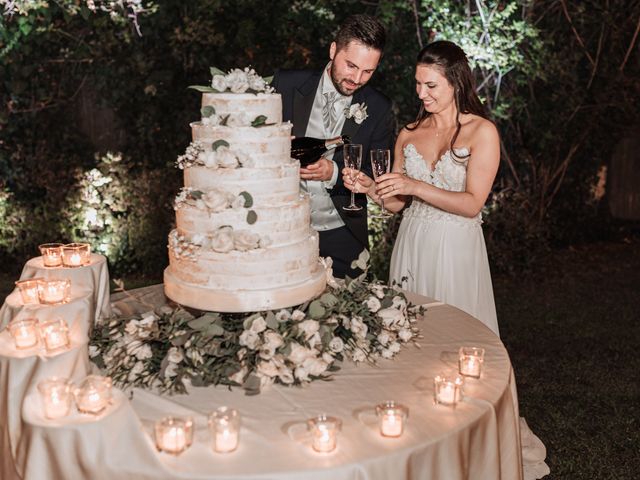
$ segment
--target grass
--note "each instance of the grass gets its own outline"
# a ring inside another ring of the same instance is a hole
[[[630,241],[626,243],[592,244],[584,247],[553,252],[539,264],[536,270],[518,278],[496,275],[493,280],[502,339],[510,353],[517,379],[521,414],[547,447],[547,462],[552,472],[546,479],[595,480],[640,478],[639,466],[640,448],[640,314],[640,241]],[[0,278],[0,298],[4,298],[11,290],[18,273],[1,273]],[[158,283],[159,279],[124,278],[127,289]]]

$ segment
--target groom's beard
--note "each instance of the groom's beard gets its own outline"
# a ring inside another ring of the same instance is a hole
[[[333,67],[333,64],[329,69],[330,77],[335,88],[340,94],[346,96],[350,96],[354,94],[357,90],[364,86],[362,83],[358,84],[351,82],[345,78],[338,78],[335,74]],[[347,82],[350,84],[348,89],[344,86]]]

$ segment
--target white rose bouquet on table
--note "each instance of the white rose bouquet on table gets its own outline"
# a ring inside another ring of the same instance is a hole
[[[415,322],[425,309],[408,304],[403,294],[394,288],[378,283],[367,283],[364,274],[359,278],[340,283],[334,282],[318,298],[298,306],[272,311],[235,314],[211,312],[191,313],[178,306],[166,306],[145,314],[107,319],[98,324],[91,335],[90,352],[91,360],[115,381],[116,385],[150,388],[171,393],[185,393],[188,386],[226,385],[242,387],[247,394],[256,394],[273,383],[285,385],[302,385],[315,380],[330,380],[344,361],[375,363],[379,358],[392,359],[407,343],[415,343],[419,335]],[[233,247],[236,240],[232,229],[219,229],[220,238],[210,241],[217,246]],[[367,254],[363,254],[355,264],[366,271]]]

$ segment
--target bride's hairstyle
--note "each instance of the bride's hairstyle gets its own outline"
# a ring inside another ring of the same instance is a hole
[[[476,94],[475,81],[465,53],[458,45],[449,41],[436,41],[424,47],[417,56],[417,65],[432,65],[437,67],[454,89],[454,98],[457,109],[456,124],[456,130],[452,138],[450,146],[453,154],[453,147],[461,129],[459,117],[460,113],[472,113],[488,120],[489,118],[485,108]],[[428,118],[431,114],[425,110],[422,104],[413,127],[405,126],[409,130],[415,130],[422,122]]]

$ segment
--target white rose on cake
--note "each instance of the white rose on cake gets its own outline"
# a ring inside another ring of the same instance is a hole
[[[212,78],[211,87],[218,91],[219,92],[224,92],[227,88],[227,81],[225,76],[223,75],[214,75]]]
[[[236,249],[240,251],[246,251],[258,248],[260,238],[258,234],[243,230],[234,232],[234,244]]]
[[[227,120],[226,125],[230,127],[240,127],[252,125],[251,124],[252,119],[251,119],[246,112],[241,112],[229,115]]]
[[[224,253],[231,251],[234,247],[234,242],[233,229],[230,227],[223,227],[218,230],[211,235],[211,249],[217,252]]]
[[[234,93],[244,93],[249,87],[249,82],[247,73],[242,70],[238,69],[233,69],[226,77],[226,83],[228,88]]]
[[[266,83],[263,78],[257,75],[256,75],[254,71],[253,73],[249,78],[249,88],[256,91],[263,91],[266,87]]]
[[[225,210],[229,206],[228,197],[227,193],[220,190],[214,189],[209,191],[203,195],[202,200],[204,204],[210,211],[215,212],[219,212]]]
[[[217,114],[213,114],[207,117],[203,117],[201,120],[202,125],[211,126],[217,126],[219,125],[221,121],[221,117]]]
[[[218,165],[223,168],[235,168],[239,166],[238,161],[234,153],[230,151],[228,147],[221,146],[216,149],[216,157]]]

